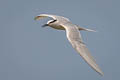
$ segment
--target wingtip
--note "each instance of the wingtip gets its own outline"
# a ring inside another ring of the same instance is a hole
[[[44,18],[47,17],[45,14],[41,14],[36,16],[35,16],[34,20],[39,20]]]
[[[100,69],[100,67],[98,71],[97,69],[96,72],[97,72],[102,76],[104,76],[104,74]]]
[[[104,73],[101,71],[100,75],[103,76],[104,76]]]
[[[34,20],[38,20],[38,16],[36,16],[35,15]]]
[[[39,20],[45,17],[43,16],[39,15],[35,17],[34,20]]]

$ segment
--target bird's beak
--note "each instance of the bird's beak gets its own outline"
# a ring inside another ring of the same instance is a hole
[[[48,26],[48,24],[44,24],[44,25],[41,26],[44,27]]]

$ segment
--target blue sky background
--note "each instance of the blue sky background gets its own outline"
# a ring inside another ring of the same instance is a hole
[[[0,0],[0,80],[119,80],[120,78],[120,42],[120,9],[119,0]],[[68,18],[75,24],[77,24],[83,27],[94,29],[98,31],[97,33],[91,32],[86,32],[82,31],[81,33],[85,43],[91,52],[92,56],[94,57],[104,73],[104,76],[102,77],[89,67],[84,61],[77,53],[72,47],[67,40],[65,32],[57,30],[50,28],[41,28],[42,24],[46,23],[47,19],[39,21],[34,21],[35,16],[42,13],[56,14],[59,15],[64,16]]]

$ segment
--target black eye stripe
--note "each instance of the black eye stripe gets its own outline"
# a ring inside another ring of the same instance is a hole
[[[54,20],[49,23],[52,23],[56,21],[58,20]]]

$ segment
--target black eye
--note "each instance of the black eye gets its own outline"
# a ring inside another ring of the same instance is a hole
[[[54,20],[49,23],[53,23],[58,20]]]

